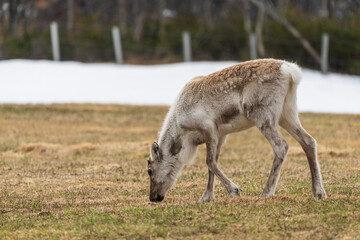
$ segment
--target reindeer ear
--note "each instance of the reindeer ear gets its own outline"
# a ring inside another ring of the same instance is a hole
[[[150,153],[152,161],[160,161],[160,157],[161,155],[159,145],[155,142],[153,143],[152,144],[150,148]]]

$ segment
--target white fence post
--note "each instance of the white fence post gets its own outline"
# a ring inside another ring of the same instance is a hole
[[[190,62],[192,60],[191,51],[191,42],[190,33],[186,31],[185,30],[182,34],[182,38],[183,52],[184,61],[186,62]]]
[[[250,50],[250,59],[252,60],[257,59],[257,42],[256,35],[255,33],[251,33],[249,34]]]
[[[329,41],[329,35],[327,33],[323,33],[322,37],[322,41],[321,58],[321,70],[323,73],[327,73],[328,71],[328,59]]]
[[[113,26],[112,29],[112,33],[113,45],[115,56],[116,61],[118,64],[122,64],[123,62],[123,57],[122,48],[120,32],[119,28],[117,26]]]
[[[51,22],[50,26],[51,36],[52,50],[53,56],[53,60],[56,61],[60,61],[60,47],[58,30],[58,26],[57,22]]]

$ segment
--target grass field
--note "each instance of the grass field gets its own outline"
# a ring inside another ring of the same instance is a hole
[[[290,146],[288,157],[281,171],[281,176],[275,197],[264,199],[258,197],[265,183],[272,164],[272,149],[256,128],[230,136],[220,158],[220,167],[242,190],[242,197],[229,199],[224,188],[216,181],[216,202],[201,204],[197,203],[206,187],[207,170],[203,145],[193,166],[185,167],[177,183],[161,203],[150,203],[148,199],[149,182],[146,170],[149,146],[156,138],[168,107],[151,107],[108,105],[0,105],[0,239],[152,239],[159,238],[178,239],[182,238],[197,239],[266,239],[270,238],[281,239],[289,238],[300,239],[360,239],[360,115],[300,114],[304,127],[318,140],[318,153],[323,175],[324,183],[328,196],[326,200],[316,200],[312,197],[310,173],[305,156],[300,147],[290,136],[282,131]]]

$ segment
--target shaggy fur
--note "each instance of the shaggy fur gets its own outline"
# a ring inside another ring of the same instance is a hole
[[[316,152],[316,142],[302,127],[298,117],[296,102],[296,90],[301,78],[301,70],[296,64],[274,59],[259,59],[238,64],[206,76],[196,77],[187,84],[180,93],[167,115],[158,138],[158,143],[153,143],[150,150],[149,169],[151,169],[150,180],[150,201],[161,201],[179,175],[182,168],[185,164],[191,164],[196,155],[198,145],[205,142],[207,151],[206,160],[209,171],[209,178],[206,190],[200,201],[214,201],[214,176],[217,176],[232,197],[240,195],[240,189],[221,170],[217,165],[221,147],[224,143],[228,134],[256,126],[269,142],[273,149],[274,155],[274,162],[267,182],[261,196],[267,197],[274,195],[277,183],[280,176],[280,170],[287,153],[288,145],[281,135],[278,129],[279,125],[286,129],[300,144],[306,153],[311,171],[313,195],[319,198],[325,197],[326,193],[322,185],[321,174]]]

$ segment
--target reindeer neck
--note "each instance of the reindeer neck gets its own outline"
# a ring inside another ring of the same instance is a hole
[[[163,153],[167,154],[169,153],[169,149],[171,142],[175,139],[179,138],[178,128],[176,122],[176,117],[173,110],[173,107],[171,107],[165,118],[163,125],[158,138],[158,143]]]
[[[193,137],[197,137],[197,135],[193,136],[188,135],[184,135],[184,132],[178,127],[177,122],[176,116],[173,109],[171,108],[168,113],[166,117],[160,133],[158,139],[158,143],[162,153],[167,157],[167,161],[172,161],[176,162],[177,170],[176,172],[180,171],[185,164],[190,165],[192,164],[196,156],[197,150],[197,146],[194,142]]]

